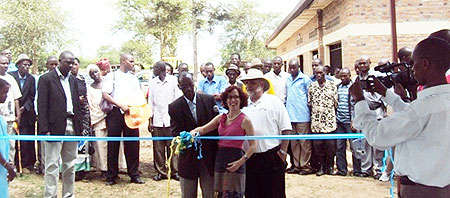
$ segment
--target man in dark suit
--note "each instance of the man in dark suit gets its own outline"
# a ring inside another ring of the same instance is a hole
[[[74,56],[70,51],[65,51],[60,54],[59,60],[59,64],[57,68],[41,76],[38,85],[38,103],[39,125],[39,133],[45,135],[81,135],[81,108],[79,103],[78,88],[75,78],[68,74],[74,64]],[[77,153],[77,142],[66,142],[62,141],[48,142],[44,142],[45,158],[45,188],[44,197],[57,197],[57,191],[59,172],[59,158],[62,158],[62,180],[63,186],[62,193],[62,197],[74,197],[74,191],[75,171],[74,166]]]
[[[20,122],[19,129],[21,135],[35,135],[35,127],[36,117],[34,105],[35,93],[36,93],[35,84],[35,78],[29,73],[29,69],[32,64],[32,60],[25,55],[21,56],[21,58],[17,61],[16,66],[18,67],[18,71],[11,72],[10,75],[14,77],[18,84],[22,95],[22,97],[18,99],[20,108],[19,109],[21,116]],[[35,141],[20,141],[21,150],[26,152],[21,152],[21,163],[25,173],[33,170],[36,159],[35,154]],[[19,152],[15,154],[18,156]]]
[[[177,137],[183,130],[188,132],[199,126],[205,125],[217,115],[218,109],[214,99],[211,95],[207,95],[199,93],[195,93],[192,75],[186,72],[179,74],[178,85],[184,94],[169,105],[169,114],[171,118],[171,123],[170,123],[172,135]],[[181,152],[179,156],[178,167],[178,172],[180,179],[182,198],[192,198],[197,197],[197,188],[198,180],[200,180],[200,186],[202,190],[202,194],[204,198],[213,198],[214,176],[214,168],[215,156],[217,149],[217,141],[202,141],[202,159],[197,159],[198,152],[192,147]],[[210,136],[218,136],[217,130],[206,134]]]

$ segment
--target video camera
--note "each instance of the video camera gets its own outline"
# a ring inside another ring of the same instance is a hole
[[[379,72],[386,73],[386,76],[378,77],[377,77],[387,88],[391,88],[395,83],[400,83],[404,88],[408,88],[417,84],[417,81],[416,81],[412,72],[412,67],[408,64],[404,62],[398,63],[389,63],[375,67],[374,70]]]

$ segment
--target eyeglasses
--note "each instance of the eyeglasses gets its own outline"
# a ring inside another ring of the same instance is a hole
[[[235,95],[233,96],[229,96],[226,98],[230,100],[233,99],[240,99],[240,96],[239,95]]]

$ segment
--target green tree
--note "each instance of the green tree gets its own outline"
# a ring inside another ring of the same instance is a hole
[[[234,6],[230,6],[228,12],[230,16],[224,27],[225,33],[221,38],[223,45],[221,52],[222,61],[222,65],[225,65],[229,60],[230,55],[235,52],[240,54],[242,60],[249,60],[253,58],[258,58],[273,57],[275,54],[275,50],[267,49],[264,44],[265,40],[270,36],[271,31],[275,29],[279,21],[279,15],[271,12],[261,12],[256,10],[257,3],[253,1],[238,0]]]
[[[134,40],[130,40],[122,44],[121,48],[121,52],[126,52],[132,54],[135,58],[136,63],[140,64],[146,68],[148,68],[153,64],[152,55],[152,47],[149,43],[149,42],[143,39],[138,39]]]
[[[103,45],[105,46],[100,46],[97,50],[97,57],[98,59],[103,58],[101,59],[105,58],[109,60],[110,64],[119,64],[120,62],[120,54],[119,50],[110,45]]]
[[[158,40],[160,48],[160,58],[167,56],[176,56],[176,48],[179,36],[187,30],[188,22],[188,9],[189,5],[188,0],[117,0],[117,6],[119,9],[120,19],[115,27],[116,30],[124,30],[134,32],[136,38],[145,38],[150,35]]]
[[[54,55],[66,44],[64,39],[66,27],[65,28],[66,16],[62,14],[56,0],[2,0],[0,3],[0,17],[1,21],[0,26],[0,45],[1,49],[9,48],[13,53],[13,57],[17,57],[18,54],[25,53],[34,61],[34,67],[32,67],[32,73],[45,70],[45,60],[48,55]]]

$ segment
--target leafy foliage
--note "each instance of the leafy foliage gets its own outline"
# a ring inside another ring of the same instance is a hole
[[[160,58],[167,56],[175,56],[178,37],[187,30],[188,22],[188,10],[186,9],[189,5],[188,0],[118,0],[117,6],[120,10],[120,19],[118,23],[114,28],[118,30],[125,30],[134,32],[137,38],[145,38],[150,35],[157,39],[159,41],[160,49]]]
[[[57,53],[64,45],[66,41],[64,39],[66,27],[65,28],[66,16],[62,14],[55,0],[2,0],[0,3],[0,45],[1,49],[9,48],[13,53],[13,62],[19,54],[24,53],[34,60],[32,71],[34,73],[45,70],[45,61],[48,55],[57,55]]]
[[[107,58],[111,64],[120,64],[120,53],[124,52],[132,54],[134,56],[136,63],[145,67],[148,68],[153,64],[151,47],[146,40],[139,40],[130,40],[122,44],[121,49],[114,48],[113,46],[109,45],[102,46],[97,49],[97,60],[101,58]]]
[[[275,29],[279,21],[279,15],[271,12],[262,13],[256,10],[257,3],[253,1],[238,0],[236,5],[232,5],[228,12],[230,17],[224,28],[226,34],[220,38],[224,46],[221,51],[222,65],[225,65],[232,53],[236,52],[240,54],[242,60],[250,60],[253,58],[258,58],[273,57],[275,54],[275,50],[270,50],[265,47],[264,42],[270,35],[271,31]]]

